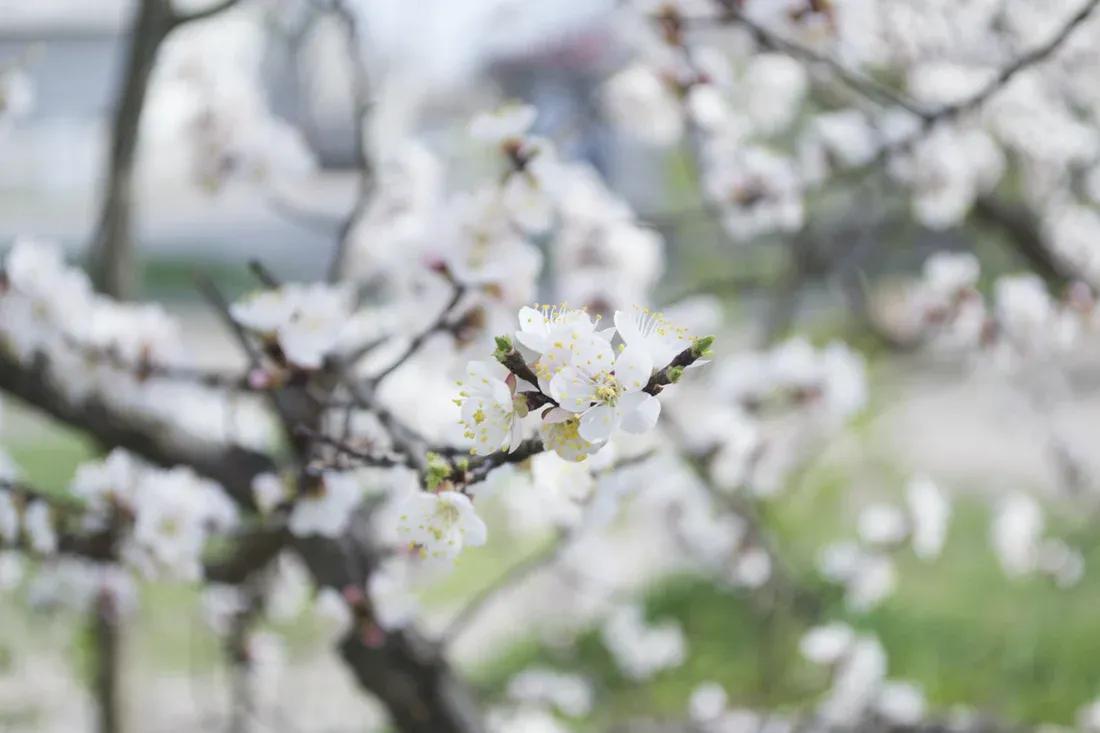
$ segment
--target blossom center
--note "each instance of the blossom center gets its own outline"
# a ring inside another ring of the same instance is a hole
[[[599,402],[608,405],[614,405],[623,391],[622,385],[618,381],[615,376],[607,372],[602,372],[595,376],[595,385],[594,394]]]

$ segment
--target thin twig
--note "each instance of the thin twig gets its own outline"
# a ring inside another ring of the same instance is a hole
[[[220,0],[207,7],[187,13],[182,13],[178,11],[173,11],[172,16],[171,27],[174,28],[194,22],[210,18],[230,9],[239,3],[241,0]]]
[[[719,21],[729,22],[733,21],[748,30],[756,41],[763,47],[780,52],[814,65],[822,66],[828,69],[831,75],[865,97],[901,107],[923,119],[931,113],[920,106],[915,100],[863,73],[849,69],[832,57],[819,53],[807,47],[782,37],[747,17],[738,5],[736,0],[719,0],[724,12]]]
[[[448,320],[466,292],[465,285],[452,281],[452,294],[448,302],[429,326],[414,336],[403,353],[382,371],[370,378],[369,383],[371,390],[376,390],[380,383],[404,364],[421,349],[427,340],[434,334],[448,330],[451,326]]]
[[[300,425],[296,428],[296,432],[317,442],[331,447],[339,453],[356,459],[369,466],[376,467],[404,467],[409,466],[409,461],[405,457],[383,455],[361,450],[349,445],[345,442],[308,427]]]

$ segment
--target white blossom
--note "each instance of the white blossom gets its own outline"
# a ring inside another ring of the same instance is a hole
[[[619,428],[631,433],[643,433],[653,428],[660,413],[660,401],[643,391],[653,371],[652,356],[641,346],[627,346],[616,359],[608,342],[596,335],[577,342],[570,365],[563,368],[551,379],[550,392],[563,409],[580,415],[579,433],[585,440],[595,443],[604,442]]]
[[[288,520],[288,527],[292,534],[301,537],[316,535],[327,537],[338,537],[347,528],[354,510],[363,499],[363,487],[358,476],[351,472],[326,471],[304,494],[297,497]]]
[[[487,538],[487,530],[483,521],[477,514],[470,499],[464,495],[453,491],[436,493],[416,491],[402,500],[399,507],[398,534],[419,557],[433,559],[452,560],[467,546],[476,547],[484,544]]]
[[[526,414],[525,398],[515,396],[516,379],[498,364],[487,362],[470,362],[466,368],[466,378],[458,384],[462,387],[456,402],[461,407],[461,420],[464,430],[464,435],[471,443],[471,452],[477,455],[487,455],[502,449],[514,452],[523,438],[523,418]]]

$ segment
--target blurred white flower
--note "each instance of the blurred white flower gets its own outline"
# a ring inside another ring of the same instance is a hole
[[[353,512],[363,498],[363,487],[358,476],[351,472],[326,471],[319,480],[314,481],[309,490],[296,498],[288,520],[288,527],[291,533],[300,537],[315,535],[327,537],[338,537],[347,528]]]
[[[624,675],[635,680],[649,679],[663,670],[676,667],[683,663],[686,653],[686,642],[680,626],[671,620],[651,625],[645,622],[642,607],[635,605],[623,605],[614,610],[602,626],[602,640]]]
[[[808,660],[816,664],[825,665],[833,665],[842,659],[852,645],[856,637],[854,632],[848,625],[837,622],[810,629],[801,639],[799,647],[801,654]]]
[[[464,495],[453,491],[444,491],[437,494],[423,491],[417,491],[408,495],[399,505],[398,534],[421,558],[452,560],[467,546],[474,547],[483,545],[488,537],[485,524],[477,514],[470,499]]]
[[[914,477],[907,486],[907,500],[912,520],[912,543],[915,554],[922,560],[930,560],[939,556],[945,543],[951,512],[951,505],[944,493],[936,484],[926,477]]]

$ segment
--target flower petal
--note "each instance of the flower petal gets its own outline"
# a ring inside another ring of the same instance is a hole
[[[607,405],[599,405],[590,409],[581,416],[579,431],[580,436],[590,443],[600,443],[606,441],[611,435],[618,423],[618,414],[617,409]]]
[[[584,412],[596,400],[595,385],[591,379],[574,366],[568,366],[559,371],[550,382],[550,389],[551,395],[563,409],[576,413]]]
[[[628,346],[641,344],[644,339],[638,326],[637,311],[636,308],[629,311],[616,311],[614,315],[614,321],[616,329],[622,339]]]
[[[621,396],[619,404],[621,415],[621,426],[624,431],[636,434],[641,434],[652,430],[656,424],[661,408],[661,403],[656,397],[642,392],[634,392]]]
[[[653,361],[647,350],[640,345],[627,346],[620,354],[615,364],[615,377],[627,392],[636,392],[642,389],[647,384],[653,369]]]

